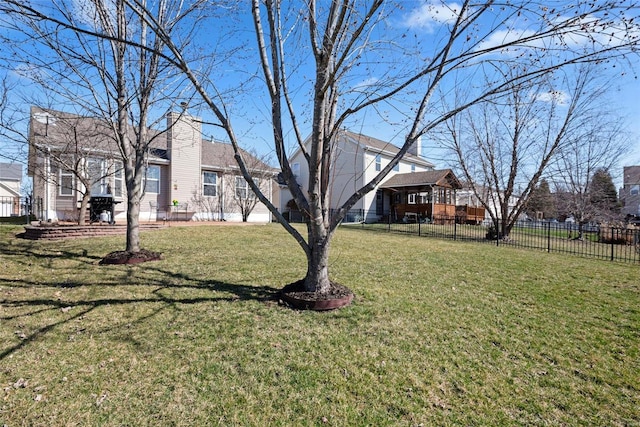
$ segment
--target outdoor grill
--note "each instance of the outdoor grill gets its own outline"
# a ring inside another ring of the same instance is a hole
[[[90,198],[90,223],[99,222],[107,222],[110,224],[115,224],[114,215],[114,205],[121,202],[115,201],[112,196],[94,196]]]

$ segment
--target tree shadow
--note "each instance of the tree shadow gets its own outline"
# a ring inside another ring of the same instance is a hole
[[[36,260],[49,260],[53,259],[74,260],[83,263],[93,265],[103,257],[90,256],[87,251],[83,249],[75,251],[64,250],[58,247],[51,248],[47,248],[30,241],[16,243],[16,241],[10,241],[0,245],[0,255],[23,265],[28,262],[32,262]]]
[[[0,361],[57,328],[75,320],[82,318],[100,307],[134,305],[142,303],[163,303],[150,313],[139,317],[129,324],[141,323],[167,310],[177,310],[178,305],[192,305],[206,303],[256,301],[265,303],[276,300],[280,290],[267,286],[255,286],[229,283],[221,281],[197,279],[184,274],[167,271],[160,268],[150,268],[164,278],[155,280],[143,286],[156,286],[155,290],[149,292],[149,296],[140,298],[106,298],[66,300],[51,298],[38,298],[30,299],[15,297],[9,291],[0,300],[4,308],[23,308],[27,310],[19,314],[1,315],[0,320],[5,322],[42,313],[56,311],[61,312],[51,318],[61,317],[21,337],[20,342],[0,350]],[[38,283],[22,279],[14,282],[16,287],[24,288],[44,286],[54,288],[77,288],[85,286],[122,286],[116,283],[95,283],[89,284],[62,282]],[[190,297],[168,296],[161,292],[167,289],[175,290],[186,289],[195,289],[223,295]],[[104,330],[115,329],[122,326],[115,322]],[[12,283],[4,284],[5,288],[12,288]],[[176,279],[185,283],[175,283]]]

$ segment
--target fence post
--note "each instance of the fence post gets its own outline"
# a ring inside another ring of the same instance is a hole
[[[421,234],[421,221],[419,217],[418,218],[418,235],[420,238]]]
[[[388,232],[390,232],[391,226],[391,212],[388,216]]]
[[[457,223],[455,215],[454,218],[454,233],[453,240],[456,241],[457,239]]]
[[[547,225],[547,252],[550,253],[551,251],[551,238],[550,234],[551,226],[551,222],[548,222]]]
[[[614,257],[615,243],[616,239],[614,237],[614,227],[611,227],[611,251],[610,260],[613,261],[614,261]]]

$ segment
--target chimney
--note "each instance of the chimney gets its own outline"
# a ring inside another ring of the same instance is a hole
[[[422,148],[422,136],[418,136],[411,147],[409,148],[408,153],[409,154],[422,158],[423,157]]]

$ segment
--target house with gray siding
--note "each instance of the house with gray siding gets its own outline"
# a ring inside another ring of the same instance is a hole
[[[160,131],[149,129],[150,144],[145,164],[144,194],[140,206],[140,221],[152,221],[169,219],[242,221],[240,202],[255,196],[240,173],[230,144],[203,138],[201,119],[182,113],[169,113],[166,118],[166,128]],[[33,197],[41,202],[42,210],[34,213],[41,219],[48,221],[77,220],[79,204],[84,193],[89,192],[91,196],[112,196],[115,202],[114,220],[123,224],[126,220],[126,189],[121,157],[108,123],[99,119],[36,107],[31,108],[28,176],[33,177]],[[246,162],[252,165],[254,178],[259,176],[259,184],[265,195],[273,197],[272,179],[276,174],[275,170],[247,152],[242,152],[243,157],[254,160]],[[272,216],[266,207],[258,201],[246,220],[250,222],[270,222]]]
[[[623,186],[619,192],[619,197],[622,204],[622,214],[631,218],[640,218],[640,166],[625,166],[623,169]]]

